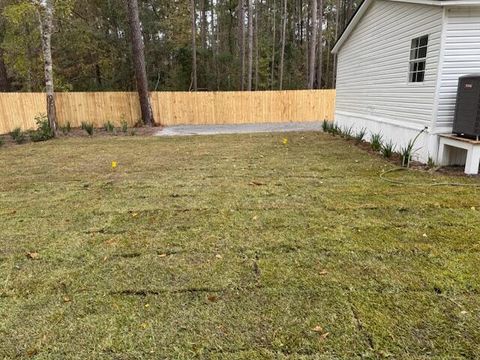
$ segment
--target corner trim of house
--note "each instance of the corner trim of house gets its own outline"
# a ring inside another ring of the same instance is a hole
[[[438,116],[438,108],[440,101],[440,92],[442,84],[444,58],[446,43],[448,19],[447,10],[444,6],[442,14],[442,26],[440,42],[440,49],[438,57],[437,72],[437,76],[435,89],[434,102],[431,125],[431,132],[435,132],[437,124]]]

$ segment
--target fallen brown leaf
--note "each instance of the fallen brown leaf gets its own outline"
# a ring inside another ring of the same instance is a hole
[[[207,297],[210,302],[214,302],[218,301],[219,298],[217,298],[219,297],[214,295],[210,295]]]
[[[164,253],[162,254],[160,254],[159,257],[162,258],[166,257],[168,255]]]
[[[106,241],[105,240],[105,244],[109,245],[113,245],[116,244],[116,239],[112,238],[113,239],[110,239]]]
[[[27,252],[26,254],[27,258],[32,259],[30,260],[35,260],[39,258],[39,254],[36,252]]]
[[[319,326],[317,326],[311,330],[315,331],[313,332],[323,333],[323,331],[324,331],[322,327],[318,325]]]
[[[326,270],[321,270],[319,273],[319,275],[327,275],[328,273],[328,271]]]
[[[28,357],[32,357],[38,354],[38,349],[34,348],[30,348],[32,349],[27,350],[27,355]]]
[[[319,325],[315,327],[311,330],[313,331],[319,334],[320,334],[320,339],[325,339],[329,336],[329,332],[325,332],[323,328]]]

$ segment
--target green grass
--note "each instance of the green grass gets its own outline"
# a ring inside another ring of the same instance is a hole
[[[157,359],[256,359],[407,358],[480,358],[480,222],[479,189],[470,187],[417,187],[392,185],[378,178],[380,173],[394,166],[355,147],[352,143],[326,134],[288,134],[288,145],[283,145],[284,134],[173,138],[75,138],[0,148],[0,358]],[[388,176],[418,183],[453,182],[479,183],[477,179],[452,178],[437,174],[407,171]],[[118,161],[117,169],[110,168],[112,161]],[[26,253],[37,253],[32,260]]]

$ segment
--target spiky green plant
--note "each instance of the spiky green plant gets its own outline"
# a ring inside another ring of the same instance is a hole
[[[113,123],[112,123],[109,121],[107,121],[104,125],[105,132],[106,131],[110,133],[112,133],[113,132],[115,127],[114,127]]]
[[[332,135],[336,136],[341,134],[341,129],[338,125],[334,123],[333,125],[332,123],[331,129],[330,131]]]
[[[419,150],[419,148],[416,149],[414,148],[417,141],[421,134],[423,134],[428,128],[426,127],[418,133],[415,137],[409,141],[405,147],[401,148],[402,164],[403,167],[405,167],[409,168],[410,166],[411,160],[415,152]]]
[[[350,140],[354,137],[353,134],[353,126],[349,126],[351,127],[344,127],[341,132],[342,137],[343,137],[348,140]]]
[[[329,124],[328,120],[323,120],[322,124],[322,128],[323,132],[327,133],[329,128]]]
[[[356,133],[354,137],[357,143],[360,143],[364,141],[367,131],[365,128],[362,128]]]
[[[382,145],[383,135],[380,133],[376,133],[371,135],[371,139],[370,141],[371,145],[371,149],[376,152],[378,152],[382,149]]]
[[[88,135],[92,136],[94,131],[94,127],[92,123],[86,122],[82,122],[81,127]]]
[[[126,134],[128,131],[128,122],[126,120],[122,120],[121,123],[121,129],[124,134]]]
[[[390,141],[381,145],[381,151],[382,155],[386,158],[391,158],[394,152],[395,148],[394,142]]]

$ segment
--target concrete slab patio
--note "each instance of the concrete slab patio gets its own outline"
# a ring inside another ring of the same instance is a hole
[[[156,136],[182,136],[205,135],[230,134],[253,133],[286,132],[322,131],[322,122],[293,122],[291,123],[278,123],[256,124],[243,124],[221,125],[186,125],[167,127],[156,133]]]

